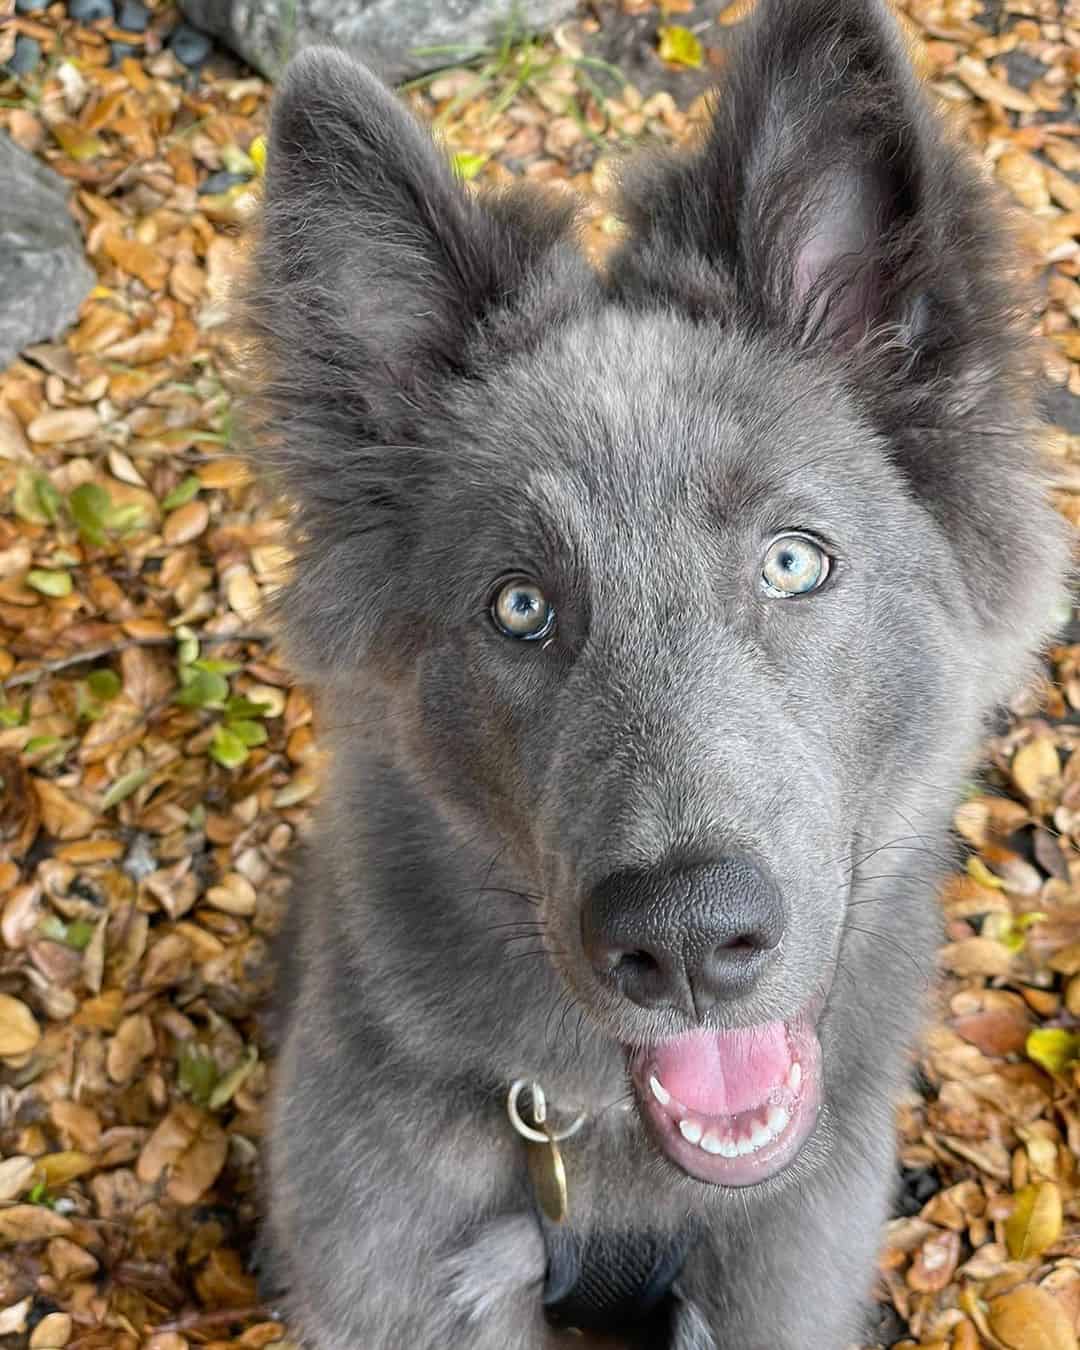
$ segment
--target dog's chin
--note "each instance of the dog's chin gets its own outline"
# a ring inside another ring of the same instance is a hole
[[[714,1186],[747,1187],[769,1181],[792,1163],[813,1131],[823,1097],[821,1048],[813,1021],[807,1015],[788,1022],[778,1022],[732,1031],[697,1031],[632,1054],[629,1066],[641,1115],[651,1136],[670,1162],[692,1178]]]

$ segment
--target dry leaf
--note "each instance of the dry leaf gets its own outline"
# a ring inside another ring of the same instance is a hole
[[[1015,1260],[1030,1260],[1040,1255],[1057,1241],[1062,1229],[1062,1204],[1060,1191],[1053,1181],[1026,1186],[1015,1194],[1013,1211],[1005,1225],[1005,1234],[1010,1256]]]
[[[990,1303],[987,1316],[992,1331],[1009,1350],[1077,1350],[1077,1340],[1072,1326],[1060,1303],[1051,1295],[1035,1285],[1023,1285],[995,1299]]]
[[[31,1010],[20,1000],[10,995],[0,993],[0,1057],[19,1056],[33,1050],[41,1038],[41,1030]]]

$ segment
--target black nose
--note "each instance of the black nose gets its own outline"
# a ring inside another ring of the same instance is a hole
[[[742,856],[732,854],[689,869],[618,872],[608,877],[591,893],[582,915],[585,951],[597,974],[643,1008],[676,1007],[691,1015],[700,1016],[716,1003],[746,995],[760,977],[779,944],[784,928],[783,902],[778,885],[763,867]]]

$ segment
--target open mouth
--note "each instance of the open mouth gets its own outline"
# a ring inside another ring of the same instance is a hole
[[[635,1054],[630,1065],[643,1116],[666,1156],[690,1176],[716,1185],[749,1186],[774,1176],[792,1161],[813,1129],[821,1100],[821,1055],[819,1041],[808,1019],[715,1032],[701,1030]]]

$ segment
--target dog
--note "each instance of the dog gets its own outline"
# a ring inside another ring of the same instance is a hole
[[[331,767],[282,933],[276,1082],[268,1145],[267,1260],[299,1335],[316,1350],[524,1350],[587,1344],[679,1350],[836,1350],[858,1336],[895,1171],[892,1108],[909,1072],[939,930],[934,890],[950,864],[949,824],[990,714],[1028,677],[1061,598],[1065,540],[1040,470],[1032,342],[1010,269],[1014,248],[990,188],[930,110],[884,0],[761,0],[732,48],[708,137],[694,149],[632,159],[620,185],[625,237],[599,270],[582,257],[567,196],[468,190],[420,124],[370,72],[336,50],[312,49],[294,59],[276,96],[247,306],[261,373],[259,467],[294,503],[295,565],[280,604],[296,670],[316,688]]]

